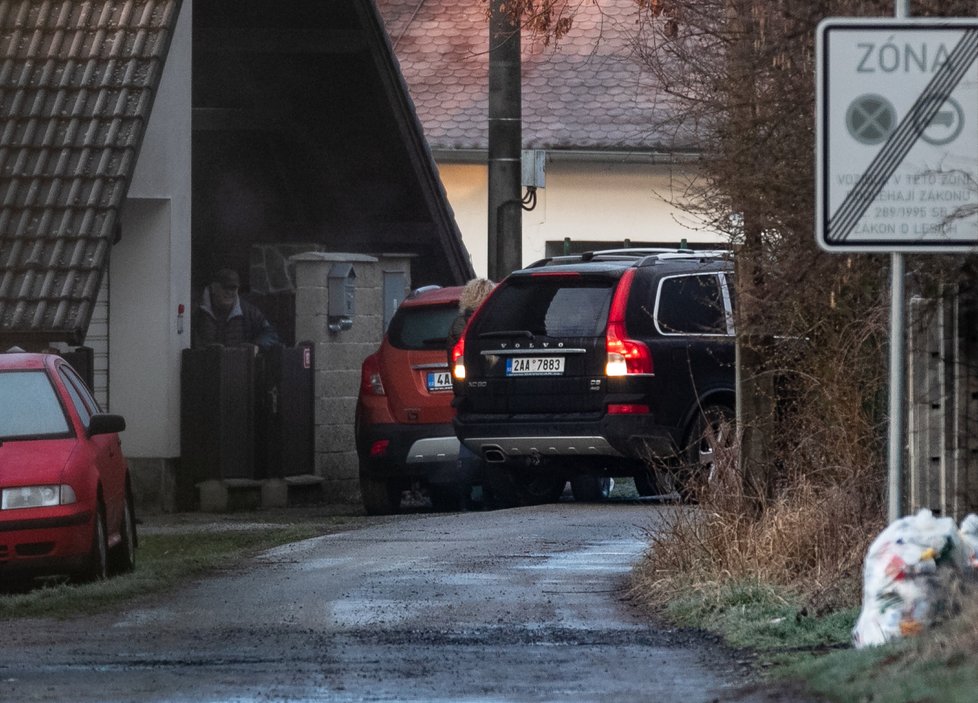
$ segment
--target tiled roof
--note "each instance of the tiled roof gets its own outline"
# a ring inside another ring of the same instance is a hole
[[[181,0],[0,0],[0,219],[0,337],[80,343],[87,328],[159,80]]]
[[[577,3],[571,33],[550,47],[524,33],[522,40],[522,118],[523,148],[646,151],[690,147],[690,139],[678,139],[672,130],[656,126],[668,108],[652,74],[635,58],[630,39],[635,31],[639,3],[634,0],[605,0]],[[431,148],[438,150],[486,150],[487,144],[488,96],[488,27],[485,2],[474,0],[377,0]]]

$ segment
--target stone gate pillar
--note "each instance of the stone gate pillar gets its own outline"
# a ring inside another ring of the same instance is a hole
[[[410,257],[405,255],[382,255],[378,257],[350,253],[310,252],[290,257],[295,264],[296,302],[295,334],[297,342],[310,341],[315,344],[315,472],[324,479],[324,493],[327,501],[334,503],[360,503],[358,462],[354,440],[354,419],[362,361],[379,347],[384,332],[385,310],[404,299],[410,282]]]

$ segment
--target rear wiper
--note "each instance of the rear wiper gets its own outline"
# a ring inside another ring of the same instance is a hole
[[[480,339],[514,337],[522,337],[532,339],[534,336],[532,332],[528,330],[500,330],[481,333],[478,335]]]

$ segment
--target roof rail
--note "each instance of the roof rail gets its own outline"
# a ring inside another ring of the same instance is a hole
[[[642,258],[646,256],[688,251],[693,251],[684,249],[660,248],[651,247],[643,248],[630,248],[621,248],[601,250],[596,250],[584,253],[582,256],[587,256],[591,259],[598,258],[617,257]]]
[[[596,261],[635,261],[648,259],[660,261],[678,259],[702,259],[731,258],[734,252],[726,249],[704,250],[697,250],[686,248],[653,248],[624,248],[588,251],[582,253],[548,257],[534,262],[524,268],[531,268]]]
[[[442,288],[443,287],[439,285],[434,284],[430,285],[422,286],[411,291],[406,299],[411,299],[416,297],[424,293]]]
[[[659,260],[681,259],[701,259],[732,258],[734,254],[733,250],[723,249],[716,249],[714,250],[677,250],[656,255]]]

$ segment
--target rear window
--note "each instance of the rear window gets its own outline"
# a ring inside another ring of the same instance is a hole
[[[388,329],[388,340],[394,347],[407,350],[442,349],[446,347],[449,330],[453,321],[459,313],[457,305],[446,305],[442,306],[406,307],[399,308],[392,320]]]
[[[0,373],[0,407],[4,408],[0,416],[0,441],[22,438],[61,437],[70,436],[70,428],[63,409],[53,386],[46,373],[40,369],[28,371],[12,371]]]
[[[616,279],[587,279],[579,277],[554,277],[514,280],[502,287],[488,299],[486,310],[478,316],[477,334],[512,332],[528,332],[536,336],[563,337],[590,337],[603,336]]]

